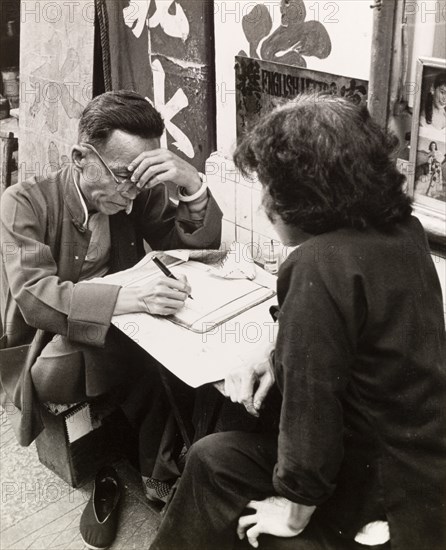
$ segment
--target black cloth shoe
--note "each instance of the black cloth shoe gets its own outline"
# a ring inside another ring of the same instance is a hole
[[[121,484],[115,469],[107,465],[97,473],[94,484],[92,496],[82,514],[80,522],[80,534],[85,545],[92,550],[106,550],[113,542],[116,536],[119,516],[119,506],[121,498]]]

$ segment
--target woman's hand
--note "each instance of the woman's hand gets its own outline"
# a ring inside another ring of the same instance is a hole
[[[252,501],[248,503],[247,509],[255,509],[255,514],[240,517],[237,529],[237,534],[240,539],[247,537],[249,544],[255,548],[259,547],[258,538],[260,534],[267,534],[279,537],[293,537],[300,534],[308,524],[313,513],[316,507],[303,505],[294,503],[283,497],[276,496],[260,501]]]
[[[243,405],[249,414],[258,417],[263,402],[275,380],[273,367],[270,358],[274,343],[271,343],[266,350],[261,350],[252,357],[250,364],[239,367],[231,371],[226,377],[224,381],[224,395],[229,398],[235,403],[239,403]]]
[[[122,287],[119,293],[113,315],[117,315],[134,312],[143,312],[155,315],[160,315],[165,316],[174,314],[183,307],[185,301],[191,292],[191,288],[188,283],[185,275],[179,275],[177,280],[163,276],[143,286],[137,287]]]

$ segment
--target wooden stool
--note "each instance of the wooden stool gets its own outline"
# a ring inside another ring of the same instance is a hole
[[[120,408],[107,402],[106,398],[98,398],[89,402],[84,402],[72,405],[57,405],[46,403],[42,405],[42,417],[45,429],[36,439],[36,447],[40,462],[54,472],[71,486],[76,488],[82,485],[93,477],[101,467],[123,457],[130,459],[133,463],[137,462],[137,435],[133,431]]]

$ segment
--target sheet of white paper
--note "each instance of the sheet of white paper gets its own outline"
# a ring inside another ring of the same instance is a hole
[[[278,323],[274,323],[269,313],[269,307],[277,303],[276,298],[271,298],[206,333],[201,334],[190,331],[165,319],[153,317],[147,314],[122,315],[113,318],[113,323],[174,374],[190,386],[195,387],[222,379],[234,368],[249,363],[250,357],[257,355],[263,347],[267,356],[267,350],[275,340]]]
[[[161,258],[165,264],[169,268],[176,263],[181,263],[188,260],[189,255],[187,250],[173,250],[162,252],[154,251],[150,252],[134,266],[128,269],[99,278],[91,279],[89,282],[108,284],[117,284],[124,287],[131,286],[136,286],[142,284],[153,276],[161,274],[159,268],[151,261],[155,255]]]
[[[265,349],[265,357],[276,337],[277,327],[269,313],[269,307],[277,303],[277,298],[273,297],[203,334],[193,332],[162,317],[155,317],[144,313],[128,314],[113,317],[112,323],[133,340],[174,374],[192,387],[221,380],[234,368],[247,364],[252,356],[258,356]],[[202,264],[193,271],[193,275],[189,272],[194,262],[190,262],[188,266],[168,264],[171,271],[177,275],[188,270],[187,274],[192,286],[193,303],[187,299],[186,315],[196,316],[205,303],[207,308],[223,296],[230,299],[234,288],[229,284],[248,285],[252,288],[252,282],[247,280],[233,280],[219,279],[218,293],[210,290],[209,286],[203,282],[204,273],[213,271],[210,265]],[[95,280],[104,283],[127,285],[142,284],[146,280],[159,275],[159,269],[150,261],[155,252],[147,255],[134,268]],[[260,268],[256,268],[256,283],[275,290],[276,278]],[[165,253],[187,262],[187,257],[181,256],[185,251],[170,251]],[[142,275],[139,267],[144,267]],[[237,294],[241,294],[239,285]]]
[[[197,262],[190,261],[186,264],[180,264],[170,269],[175,276],[182,274],[186,276],[191,288],[192,299],[186,300],[184,307],[174,316],[179,320],[191,325],[195,323],[198,330],[203,331],[220,321],[228,318],[252,304],[259,301],[266,292],[264,287],[255,282],[245,279],[227,279],[214,275],[213,267]]]

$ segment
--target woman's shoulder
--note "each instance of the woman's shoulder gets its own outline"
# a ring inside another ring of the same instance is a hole
[[[356,250],[364,250],[365,244],[370,244],[375,241],[380,241],[380,237],[375,230],[367,229],[363,230],[359,230],[352,228],[344,228],[328,232],[313,236],[304,242],[290,254],[287,260],[291,263],[296,263],[313,265],[317,266],[321,264],[326,263],[329,259],[333,260]]]
[[[375,300],[381,295],[381,301],[385,301],[385,296],[416,292],[424,279],[434,281],[435,277],[433,264],[424,230],[417,218],[411,216],[403,223],[397,224],[392,231],[384,232],[372,229],[364,230],[344,229],[318,236],[308,240],[291,253],[280,269],[278,283],[279,303],[283,303],[287,296],[302,292],[311,292],[313,296],[329,294],[332,300],[341,307],[352,297],[369,296]]]
[[[407,220],[394,226],[391,230],[383,231],[372,228],[361,230],[350,228],[345,228],[315,236],[306,241],[291,253],[283,265],[285,270],[294,270],[325,274],[333,277],[338,271],[341,275],[350,272],[367,271],[371,266],[375,270],[378,264],[398,263],[398,258],[402,258],[406,253],[414,248],[428,249],[428,244],[423,227],[416,217],[410,216]]]

